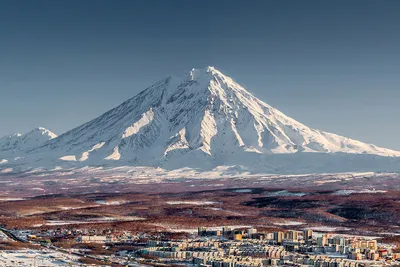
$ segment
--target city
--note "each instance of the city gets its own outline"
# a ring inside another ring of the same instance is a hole
[[[43,250],[48,251],[48,257],[53,258],[60,262],[84,266],[86,261],[78,260],[86,257],[89,263],[108,264],[119,266],[187,266],[210,267],[246,267],[279,266],[353,267],[388,266],[398,266],[400,262],[400,248],[388,243],[383,243],[381,238],[366,236],[358,236],[314,231],[308,228],[302,231],[294,230],[288,230],[273,232],[251,227],[199,227],[197,233],[192,233],[184,238],[165,233],[152,233],[154,234],[109,231],[102,233],[85,228],[81,230],[67,230],[67,228],[60,228],[55,231],[12,231],[1,229],[4,234],[18,242],[41,245]],[[20,262],[21,266],[31,266],[29,259],[27,265],[23,265],[23,261]],[[3,263],[6,254],[2,251]],[[50,252],[59,252],[58,256]]]

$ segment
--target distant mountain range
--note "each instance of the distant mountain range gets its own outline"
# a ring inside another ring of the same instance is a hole
[[[169,170],[186,167],[202,170],[209,170],[219,166],[236,166],[252,172],[285,173],[362,171],[396,171],[400,169],[400,152],[380,147],[308,127],[285,115],[281,112],[258,99],[237,83],[213,67],[202,69],[193,69],[181,77],[168,77],[156,83],[119,106],[88,122],[59,136],[43,128],[38,128],[24,135],[16,134],[0,138],[0,171],[16,172],[42,168],[46,169],[97,166],[113,167],[122,166],[146,166],[159,167]]]

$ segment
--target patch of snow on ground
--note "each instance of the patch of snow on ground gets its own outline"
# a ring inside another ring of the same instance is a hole
[[[204,209],[216,211],[221,211],[222,209],[223,208],[219,208],[209,207],[210,208],[206,208]]]
[[[10,241],[9,237],[8,236],[3,233],[5,232],[0,231],[0,241]]]
[[[78,260],[79,257],[72,255],[67,255],[63,253],[57,252],[44,251],[34,250],[23,250],[19,251],[0,251],[0,266],[10,266],[29,267],[33,266],[33,263],[36,262],[36,266],[79,266]]]
[[[236,189],[238,190],[233,190],[233,192],[240,193],[251,193],[252,191],[252,189]]]
[[[307,193],[297,192],[298,193],[294,192],[290,192],[286,190],[282,190],[282,191],[271,192],[267,194],[268,197],[279,196],[290,196],[301,197],[307,195]]]
[[[388,192],[384,190],[379,190],[371,189],[373,190],[367,189],[363,189],[361,190],[339,190],[333,193],[333,195],[343,195],[345,196],[353,194],[364,193],[372,194],[375,193],[384,193]]]
[[[105,223],[109,222],[128,221],[134,221],[145,220],[145,218],[133,216],[120,216],[116,217],[109,217],[93,218],[86,220],[88,221],[83,221],[55,220],[48,220],[44,225],[51,226],[65,225],[82,224]],[[37,225],[40,226],[42,225]]]
[[[316,231],[328,232],[341,231],[346,231],[351,230],[350,228],[338,227],[321,226],[318,226],[314,227],[310,227],[306,229],[310,229]]]
[[[295,221],[289,221],[285,222],[273,223],[274,225],[283,226],[296,226],[305,224],[306,223]]]
[[[54,220],[50,220],[46,222],[45,225],[50,226],[64,225],[79,224],[89,223],[90,222],[76,221],[70,221]],[[37,226],[41,226],[43,225],[39,225]],[[90,223],[92,223],[91,221]]]
[[[31,188],[31,190],[44,191],[46,190],[42,188],[37,188],[39,187],[35,188]]]
[[[332,183],[339,182],[342,180],[336,179],[332,179],[330,180],[322,180],[314,181],[315,184],[320,184],[320,185],[328,183]]]
[[[65,161],[76,161],[76,156],[72,155],[68,155],[66,156],[61,157],[58,159]]]
[[[0,173],[9,173],[13,172],[13,169],[11,168],[6,168],[1,170],[0,169]]]
[[[15,201],[21,201],[25,199],[23,198],[1,198],[0,196],[0,202]]]
[[[379,234],[383,235],[396,236],[400,236],[400,233],[390,232],[380,232]]]
[[[204,205],[208,205],[219,204],[219,202],[207,201],[167,201],[166,203],[170,205],[195,205],[199,206]]]
[[[121,200],[108,201],[104,200],[96,200],[96,203],[102,205],[119,205],[127,203],[127,201]]]
[[[95,223],[113,222],[120,221],[132,221],[145,220],[145,218],[133,216],[120,216],[116,217],[109,217],[93,218],[89,219],[90,222]]]

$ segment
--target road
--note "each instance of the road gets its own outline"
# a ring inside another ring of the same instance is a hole
[[[6,236],[15,241],[25,243],[30,243],[26,240],[22,239],[18,237],[8,230],[3,228],[0,228],[0,232],[1,230]]]

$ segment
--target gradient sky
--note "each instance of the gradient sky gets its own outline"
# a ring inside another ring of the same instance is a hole
[[[180,75],[192,68],[202,68],[210,64],[233,78],[262,100],[308,126],[354,138],[365,142],[400,150],[400,87],[400,1],[337,0],[333,1],[227,1],[148,0],[138,1],[66,0],[60,1],[0,0],[0,136],[16,132],[25,132],[40,125],[59,134],[94,118],[170,74]]]

